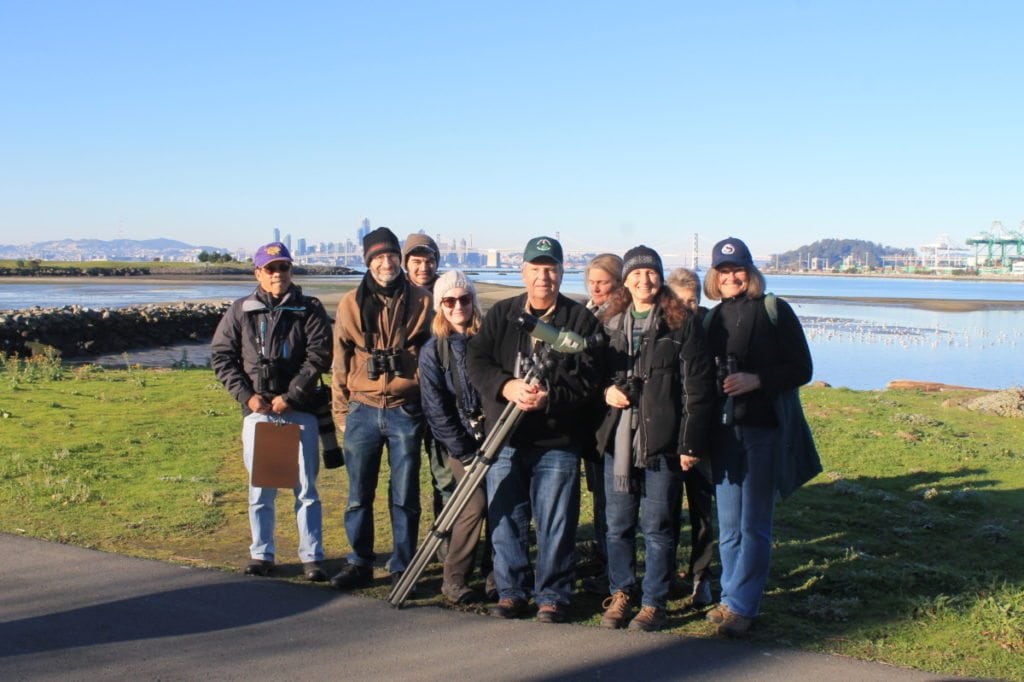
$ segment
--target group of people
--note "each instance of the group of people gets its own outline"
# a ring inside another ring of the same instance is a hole
[[[594,503],[595,546],[602,571],[591,583],[607,595],[601,625],[649,631],[665,627],[670,592],[683,573],[691,578],[693,606],[712,605],[712,506],[717,499],[721,598],[706,616],[725,635],[743,635],[757,615],[768,578],[775,496],[786,496],[821,470],[796,390],[811,378],[811,357],[800,323],[788,303],[765,292],[765,282],[743,241],[729,237],[715,245],[702,292],[721,303],[710,311],[700,307],[701,283],[692,271],[676,270],[666,278],[659,253],[645,246],[593,258],[584,275],[591,298],[584,304],[562,294],[563,254],[558,240],[539,236],[526,243],[521,271],[525,292],[496,303],[483,315],[472,280],[457,269],[438,275],[439,251],[430,237],[413,233],[403,244],[383,226],[364,237],[365,277],[338,305],[333,328],[321,304],[291,282],[291,258],[283,243],[263,245],[254,256],[257,290],[229,307],[214,336],[212,362],[216,374],[243,408],[243,460],[251,471],[255,424],[271,420],[300,425],[299,480],[294,492],[304,574],[310,581],[324,581],[321,510],[315,482],[319,465],[314,395],[322,372],[332,372],[333,420],[341,434],[349,484],[344,520],[351,552],[330,585],[344,591],[371,583],[374,563],[374,501],[385,444],[389,463],[388,501],[394,547],[386,567],[394,584],[415,555],[420,516],[419,475],[422,451],[428,454],[437,512],[510,404],[519,409],[517,427],[488,463],[485,480],[458,517],[443,554],[442,594],[456,605],[479,598],[468,584],[480,553],[494,600],[488,612],[503,619],[524,617],[534,600],[537,621],[565,622],[577,575],[575,551],[581,504],[580,462]],[[265,576],[274,568],[274,490],[250,486],[249,513],[253,539],[246,573]],[[552,352],[518,320],[523,314],[584,339],[607,339],[574,353]],[[690,560],[680,572],[676,559],[684,490],[692,528]],[[636,535],[643,532],[644,572],[638,577]]]

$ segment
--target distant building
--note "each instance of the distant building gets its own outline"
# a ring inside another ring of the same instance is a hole
[[[489,249],[487,252],[486,267],[497,268],[501,267],[501,259],[499,251],[496,249]]]
[[[306,255],[306,238],[299,238],[297,241],[296,255],[301,256]]]
[[[275,227],[273,230],[273,239],[272,241],[276,242],[280,242],[281,240],[281,236],[280,229]]]

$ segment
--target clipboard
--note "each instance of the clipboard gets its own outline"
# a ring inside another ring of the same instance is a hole
[[[254,445],[251,478],[251,485],[255,487],[268,488],[282,488],[293,489],[299,485],[299,451],[301,427],[297,424],[265,422],[260,422],[255,425]]]

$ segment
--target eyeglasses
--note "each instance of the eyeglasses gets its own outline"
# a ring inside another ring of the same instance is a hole
[[[441,299],[441,304],[448,309],[454,309],[456,302],[463,307],[468,307],[472,304],[473,298],[471,294],[465,294],[458,297],[445,297]]]
[[[267,265],[262,268],[266,271],[270,273],[281,273],[290,271],[292,267],[291,263],[285,262],[277,262],[275,263],[271,263]]]

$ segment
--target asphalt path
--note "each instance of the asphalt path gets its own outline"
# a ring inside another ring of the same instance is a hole
[[[431,606],[409,606],[398,611],[380,600],[334,592],[327,588],[179,566],[0,534],[0,680],[143,679],[163,680],[238,679],[541,680],[603,679],[642,680],[708,679],[794,682],[800,680],[933,680],[950,678],[839,657],[759,647],[742,642],[601,629],[578,625],[550,625],[529,621],[508,621]]]

